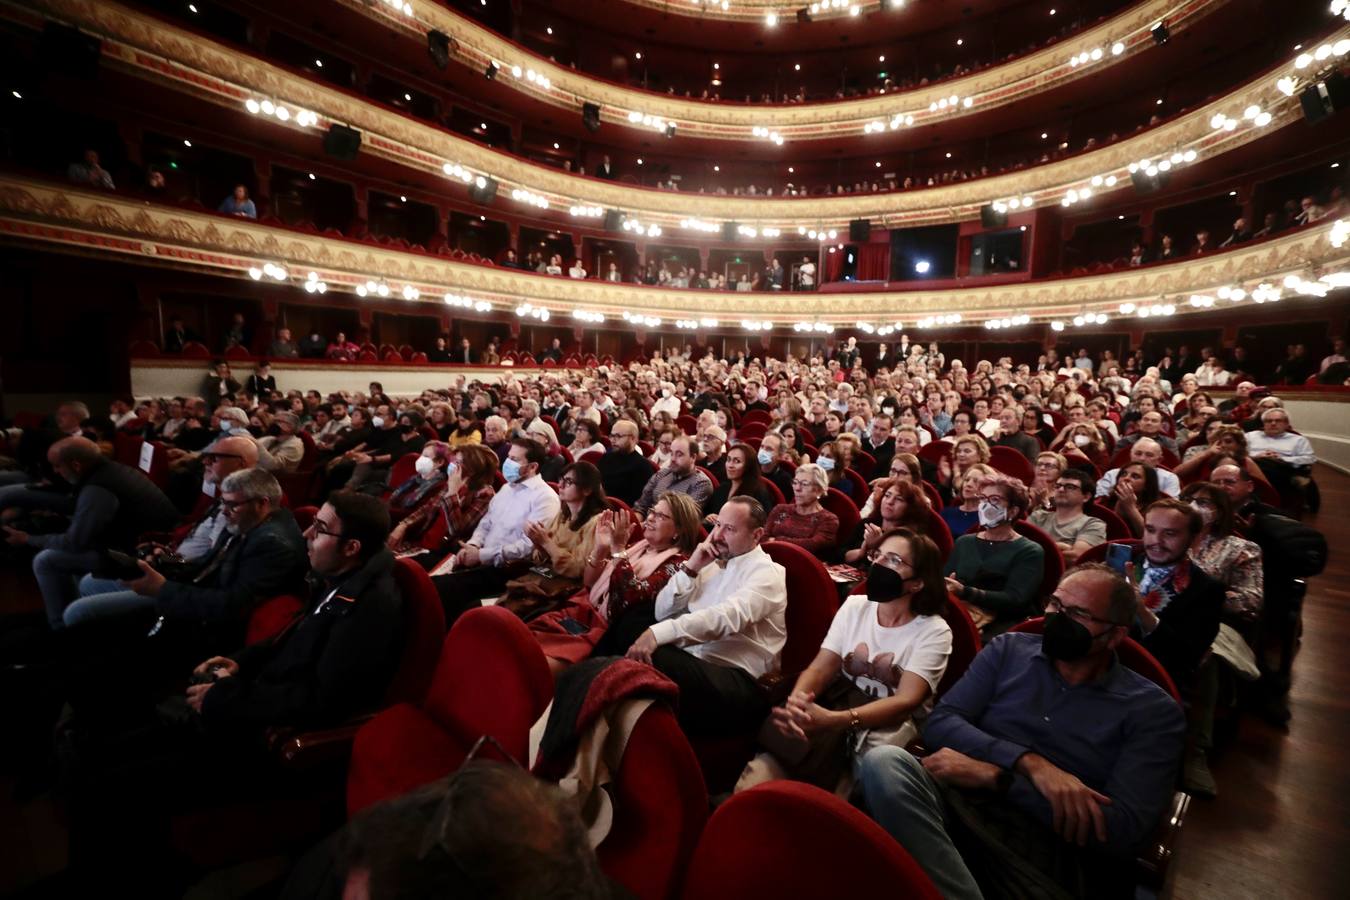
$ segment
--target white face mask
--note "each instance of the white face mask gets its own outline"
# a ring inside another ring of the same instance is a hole
[[[1077,447],[1085,447],[1091,444],[1091,439],[1088,435],[1079,434],[1074,436],[1074,442]]]
[[[371,426],[375,429],[379,429],[383,428],[385,420],[381,416],[376,416],[371,419]]]
[[[1005,523],[1007,513],[1005,509],[981,499],[978,510],[979,523],[986,528],[992,528]]]
[[[425,479],[429,478],[435,470],[435,465],[434,461],[431,457],[423,456],[419,456],[415,462],[415,470],[419,476]]]

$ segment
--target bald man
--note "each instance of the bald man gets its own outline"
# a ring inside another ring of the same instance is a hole
[[[101,565],[105,549],[132,550],[137,536],[145,532],[170,530],[178,523],[179,513],[167,496],[138,469],[104,458],[95,443],[81,436],[59,440],[48,450],[48,460],[56,474],[74,487],[74,507],[67,530],[58,534],[35,535],[4,525],[5,540],[13,546],[30,546],[38,550],[32,564],[43,598],[49,624],[54,629],[62,628],[64,608],[75,597],[76,579]]]
[[[637,503],[647,482],[653,475],[653,468],[638,448],[638,426],[629,420],[620,420],[612,426],[610,434],[611,447],[598,462],[606,495],[620,499],[631,506]]]
[[[1155,468],[1158,476],[1160,493],[1174,498],[1179,496],[1181,487],[1178,476],[1169,470],[1161,467],[1163,460],[1162,446],[1152,438],[1142,437],[1137,440],[1130,449],[1130,458],[1132,463],[1144,463]],[[1106,472],[1097,483],[1096,497],[1109,497],[1114,490],[1120,469],[1115,468]]]

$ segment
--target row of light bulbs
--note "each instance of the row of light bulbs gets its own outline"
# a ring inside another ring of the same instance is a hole
[[[867,334],[875,334],[881,336],[886,336],[903,327],[903,323],[897,322],[893,324],[877,325],[862,321],[855,322],[856,329]]]
[[[819,321],[810,322],[804,321],[800,321],[793,324],[793,330],[799,332],[828,333],[833,333],[836,326],[831,324]]]
[[[662,234],[662,229],[658,224],[652,223],[645,225],[639,220],[633,217],[629,217],[624,219],[621,227],[623,230],[650,237],[660,237]]]
[[[487,301],[481,300],[476,300],[470,297],[447,292],[443,296],[444,302],[448,305],[472,310],[478,312],[486,312],[492,309],[492,304]]]
[[[260,114],[274,117],[282,122],[289,122],[293,117],[298,125],[307,127],[317,125],[318,116],[310,110],[298,109],[292,112],[291,108],[282,103],[277,103],[268,98],[259,99],[250,97],[244,103],[246,110],[251,114],[256,115]]]
[[[939,327],[959,324],[962,320],[962,315],[958,313],[937,316],[930,316],[919,320],[916,324],[917,328],[924,329],[935,327]]]
[[[1302,53],[1295,60],[1295,68],[1301,70],[1307,68],[1314,62],[1323,62],[1334,56],[1342,57],[1350,52],[1350,39],[1343,39],[1332,44],[1323,44],[1310,53]]]
[[[767,332],[772,330],[775,326],[773,322],[769,321],[743,320],[740,322],[742,329],[753,332]]]
[[[405,0],[381,0],[384,4],[405,15],[409,16],[413,15],[413,7]]]
[[[258,281],[265,276],[277,281],[285,281],[288,277],[288,270],[283,266],[268,262],[260,267],[250,267],[248,273],[253,280]]]
[[[649,327],[657,327],[661,325],[662,321],[660,317],[637,314],[626,311],[623,314],[623,319],[631,324]]]
[[[665,133],[677,127],[676,123],[659,116],[644,113],[635,110],[628,113],[628,120],[630,124],[643,126],[659,132]]]
[[[1069,62],[1072,67],[1078,67],[1102,60],[1107,53],[1100,46],[1089,51],[1085,51],[1072,57]],[[1120,56],[1126,48],[1124,42],[1118,41],[1111,45],[1110,52],[1112,56]]]
[[[721,231],[721,226],[715,223],[694,219],[687,218],[682,220],[680,224],[683,229],[697,231],[705,233],[717,233]]]
[[[527,302],[516,307],[515,312],[516,316],[520,318],[530,317],[542,321],[548,321],[552,315],[547,308],[541,307],[536,307]]]
[[[546,211],[550,205],[547,198],[526,189],[516,188],[511,191],[512,199],[535,207]]]
[[[752,128],[752,135],[758,137],[766,139],[778,146],[784,145],[784,137],[777,131],[761,126],[756,126]]]
[[[1024,325],[1030,323],[1030,316],[1026,314],[1021,314],[1016,316],[1006,318],[986,320],[984,324],[987,329],[996,330],[1009,328]]]
[[[569,212],[572,217],[589,218],[601,218],[604,214],[604,209],[597,206],[571,206]]]
[[[818,240],[822,241],[836,239],[838,235],[837,229],[829,229],[828,231],[824,229],[808,229],[804,226],[798,226],[798,234],[807,236],[810,240]]]
[[[595,324],[602,324],[605,320],[605,316],[600,313],[577,309],[573,311],[572,316],[574,320]]]

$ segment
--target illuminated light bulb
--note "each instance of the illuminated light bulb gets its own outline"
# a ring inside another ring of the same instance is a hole
[[[1125,49],[1125,46],[1123,42],[1115,42],[1112,46],[1111,51],[1113,55],[1119,55],[1123,53]]]
[[[965,97],[962,104],[964,108],[971,108],[974,102],[972,97]]]
[[[250,98],[245,103],[246,110],[252,114],[258,114],[261,110],[261,105],[254,99]]]
[[[1224,121],[1223,129],[1230,132],[1235,130],[1238,124],[1236,120],[1229,118]]]
[[[1264,127],[1270,124],[1273,119],[1272,113],[1262,111],[1254,120],[1254,124],[1259,127]]]
[[[1096,61],[1100,60],[1103,56],[1103,52],[1101,48],[1094,48],[1091,52],[1091,60]]]
[[[1255,119],[1256,116],[1260,114],[1261,110],[1260,106],[1254,104],[1248,106],[1243,113],[1243,118],[1249,120]]]
[[[1107,187],[1113,186],[1117,183],[1118,179],[1115,175],[1108,175],[1105,179],[1105,183]]]
[[[1308,54],[1305,53],[1298,56],[1295,61],[1295,68],[1301,70],[1307,68],[1313,62],[1313,58]]]
[[[256,267],[249,267],[248,272],[250,278],[256,281],[261,279],[263,276],[263,271]]]
[[[1216,130],[1222,128],[1226,120],[1226,116],[1221,113],[1217,113],[1211,118],[1210,122],[1211,128]]]
[[[290,116],[290,112],[285,106],[277,106],[275,112],[276,117],[281,121],[285,122],[289,120]]]
[[[1197,157],[1197,152],[1194,150],[1187,150],[1183,155],[1183,161],[1187,163],[1193,162]]]

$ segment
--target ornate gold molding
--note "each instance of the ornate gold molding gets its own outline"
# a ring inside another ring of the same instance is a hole
[[[628,113],[636,111],[678,123],[678,132],[714,139],[763,142],[753,131],[762,126],[778,131],[786,140],[803,141],[836,137],[840,129],[856,128],[860,137],[865,123],[900,116],[913,116],[913,127],[1020,102],[1038,93],[1094,73],[1155,47],[1148,29],[1164,19],[1173,33],[1184,31],[1230,0],[1145,0],[1072,37],[1006,63],[936,84],[880,96],[809,104],[768,105],[702,101],[639,90],[586,75],[532,53],[466,17],[434,3],[415,4],[412,18],[390,9],[388,5],[360,0],[337,0],[352,9],[395,30],[421,36],[433,28],[452,36],[458,44],[457,60],[480,71],[492,60],[504,66],[497,78],[540,100],[577,111],[584,100],[601,105],[602,121],[629,128]],[[549,87],[509,73],[515,65],[548,78]],[[1103,58],[1078,66],[1071,65],[1071,57],[1101,49]],[[972,97],[971,107],[948,108],[953,95],[961,101]],[[1110,51],[1115,41],[1123,43],[1123,53],[1114,56]],[[795,14],[797,6],[780,12]]]
[[[577,176],[510,156],[292,73],[105,0],[43,0],[51,12],[105,37],[104,56],[109,62],[226,107],[242,105],[249,97],[270,97],[320,114],[316,129],[337,121],[358,128],[366,135],[362,150],[425,171],[438,172],[450,161],[492,176],[501,183],[506,204],[511,188],[520,187],[545,196],[557,208],[579,205],[619,209],[670,230],[671,239],[681,219],[694,218],[779,227],[786,232],[823,226],[842,229],[849,220],[868,217],[886,228],[972,220],[983,205],[997,199],[1031,197],[1036,206],[1058,203],[1068,190],[1087,188],[1095,177],[1115,176],[1118,190],[1128,187],[1128,164],[1143,159],[1157,159],[1192,148],[1201,161],[1245,144],[1301,118],[1298,102],[1275,89],[1278,78],[1295,73],[1291,64],[1238,87],[1223,98],[1162,125],[1097,150],[1017,172],[936,188],[886,193],[804,198],[752,198],[660,191]],[[1254,103],[1271,112],[1273,120],[1263,128],[1242,119],[1242,111]],[[1212,128],[1211,119],[1218,112],[1240,121],[1234,131]],[[304,129],[293,120],[285,124],[270,120],[271,127]],[[1350,36],[1350,26],[1345,26],[1328,40]]]
[[[548,308],[555,317],[581,308],[617,319],[625,310],[670,319],[707,316],[730,322],[751,319],[783,325],[795,320],[818,320],[847,326],[860,320],[884,323],[958,312],[969,322],[1025,313],[1040,319],[1067,318],[1089,311],[1115,316],[1121,303],[1174,303],[1179,313],[1222,311],[1222,305],[1195,311],[1185,302],[1191,294],[1214,294],[1221,286],[1269,282],[1278,287],[1287,274],[1303,275],[1350,269],[1350,242],[1338,249],[1330,244],[1331,222],[1223,253],[1156,266],[1097,275],[984,287],[976,280],[955,289],[893,292],[790,294],[675,290],[548,277],[266,226],[250,220],[157,205],[126,196],[0,174],[0,240],[40,246],[54,252],[92,254],[247,279],[249,268],[268,262],[286,265],[293,275],[285,283],[266,282],[276,288],[298,290],[305,275],[312,270],[333,290],[352,291],[369,280],[386,280],[396,297],[406,284],[418,288],[422,297],[409,303],[440,303],[445,291],[491,301],[499,311],[527,303]]]

